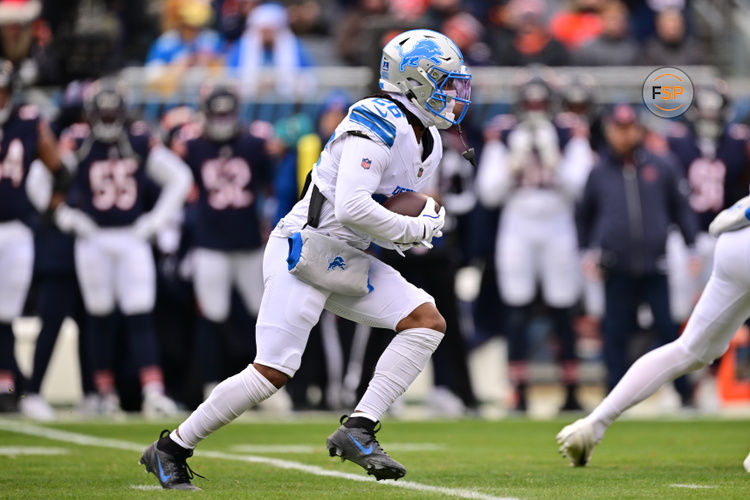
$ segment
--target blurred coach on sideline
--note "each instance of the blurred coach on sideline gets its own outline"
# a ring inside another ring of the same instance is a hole
[[[605,132],[607,143],[588,178],[578,212],[579,243],[583,252],[583,270],[589,277],[604,279],[605,309],[603,325],[605,360],[608,372],[608,390],[612,389],[628,368],[628,339],[637,328],[637,309],[641,302],[648,303],[652,313],[659,345],[672,341],[678,337],[678,328],[670,315],[669,292],[666,272],[665,247],[670,224],[678,224],[688,247],[693,247],[698,225],[686,198],[687,186],[677,167],[668,158],[654,154],[643,147],[644,130],[632,106],[618,103],[605,118]],[[691,389],[683,377],[674,382],[684,404],[691,403]]]

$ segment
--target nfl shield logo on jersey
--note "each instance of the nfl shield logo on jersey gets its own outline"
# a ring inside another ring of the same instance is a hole
[[[361,164],[361,166],[365,169],[369,169],[371,166],[371,160],[366,158],[363,158]]]

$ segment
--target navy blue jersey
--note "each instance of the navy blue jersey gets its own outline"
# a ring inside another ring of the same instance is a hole
[[[115,143],[106,143],[96,140],[89,134],[76,137],[78,164],[74,185],[69,197],[70,204],[79,208],[88,214],[100,227],[118,227],[130,225],[147,210],[146,203],[146,192],[148,185],[145,169],[145,163],[150,151],[151,137],[146,131],[133,129]]]
[[[263,140],[242,132],[235,138],[226,142],[216,142],[204,137],[195,138],[186,142],[185,160],[192,170],[199,193],[197,204],[195,232],[195,245],[218,250],[241,250],[261,247],[261,226],[256,202],[269,178],[269,161]]]
[[[2,136],[0,140],[0,222],[19,220],[29,223],[35,212],[26,194],[25,185],[27,176],[31,162],[37,157],[37,151],[39,120],[39,115],[35,107],[25,106],[13,111],[0,129]]]
[[[747,195],[750,178],[750,159],[748,155],[748,143],[750,133],[744,125],[729,124],[715,143],[715,155],[711,157],[703,154],[696,137],[692,131],[683,126],[677,127],[667,138],[670,150],[679,159],[691,189],[689,199],[691,208],[698,214],[701,230],[707,231],[709,224],[720,211]]]

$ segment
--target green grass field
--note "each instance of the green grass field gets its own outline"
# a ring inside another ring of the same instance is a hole
[[[328,457],[323,445],[326,436],[336,428],[336,419],[315,419],[285,423],[241,421],[224,428],[205,441],[189,463],[208,480],[195,479],[204,492],[169,492],[156,487],[156,479],[137,465],[139,450],[155,439],[164,425],[134,420],[118,424],[89,422],[37,426],[21,420],[0,419],[0,498],[147,498],[195,495],[213,498],[312,499],[343,499],[512,498],[531,499],[750,498],[750,476],[741,466],[750,448],[750,422],[746,420],[622,421],[612,427],[587,468],[573,469],[558,455],[554,435],[566,421],[501,420],[497,421],[386,422],[379,436],[384,448],[408,468],[405,480],[375,483],[357,465]],[[41,447],[58,455],[32,455],[28,447]]]

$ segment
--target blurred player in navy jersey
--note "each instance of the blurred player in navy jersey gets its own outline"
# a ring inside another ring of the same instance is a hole
[[[586,128],[582,122],[562,128],[553,123],[553,89],[549,80],[538,74],[530,74],[524,78],[518,88],[519,117],[517,123],[511,118],[497,117],[487,129],[485,146],[477,177],[477,187],[480,200],[488,207],[503,205],[497,239],[496,262],[501,297],[508,306],[507,327],[510,377],[515,393],[515,410],[526,411],[527,361],[529,355],[526,339],[538,286],[544,304],[548,307],[555,331],[560,340],[560,356],[566,393],[563,410],[581,409],[575,393],[578,380],[578,366],[575,348],[575,337],[571,322],[571,309],[581,297],[581,284],[574,218],[574,207],[593,161]]]
[[[691,310],[694,300],[708,280],[711,273],[715,239],[708,235],[708,225],[720,211],[730,206],[747,194],[747,188],[750,181],[750,130],[744,124],[728,123],[728,117],[730,104],[725,82],[717,80],[712,86],[696,88],[694,101],[688,112],[689,124],[678,123],[673,126],[666,137],[669,150],[679,159],[690,187],[689,202],[692,209],[698,215],[699,233],[696,239],[695,250],[701,264],[700,269],[692,269],[693,273],[700,271],[700,280],[693,280],[684,275],[688,270],[686,266],[670,266],[670,271],[674,270],[682,274],[676,278],[681,283],[692,283],[693,286],[672,287],[674,293],[678,295],[675,300],[684,305],[681,309],[685,311],[684,317]]]
[[[36,291],[36,312],[42,326],[35,343],[31,380],[20,403],[20,410],[25,416],[46,422],[55,418],[55,412],[46,400],[40,396],[41,387],[64,319],[68,316],[76,322],[78,330],[78,348],[83,392],[86,396],[80,408],[83,414],[89,414],[97,399],[94,389],[85,341],[86,315],[76,277],[73,253],[74,239],[69,235],[60,231],[54,224],[42,223],[35,232],[35,253],[34,280]],[[83,122],[83,91],[88,86],[86,82],[75,81],[68,85],[63,95],[57,120],[50,125],[53,131],[59,132],[75,124]],[[27,190],[31,190],[31,202],[35,201],[32,187],[40,176],[46,175],[44,165],[36,161],[32,166],[27,183]],[[36,208],[42,212],[47,209],[46,201]]]
[[[36,222],[36,213],[26,193],[27,178],[31,163],[38,158],[55,175],[48,186],[56,191],[65,190],[65,170],[61,165],[54,136],[36,108],[29,106],[17,106],[13,98],[13,68],[10,62],[0,60],[0,268],[2,272],[0,280],[0,411],[11,411],[16,409],[16,385],[19,374],[14,357],[14,338],[11,322],[22,313],[32,276],[34,257],[33,235],[31,227]]]
[[[88,338],[95,385],[100,398],[99,412],[106,414],[119,412],[119,402],[114,386],[116,306],[122,315],[128,337],[129,359],[138,366],[143,393],[142,413],[149,416],[174,414],[177,410],[175,403],[165,395],[151,315],[155,298],[155,268],[149,241],[181,208],[191,184],[189,169],[176,155],[155,140],[145,127],[136,123],[128,130],[126,126],[126,103],[120,90],[115,85],[97,82],[86,91],[85,112],[88,125],[76,125],[62,134],[61,143],[76,171],[73,185],[67,203],[56,210],[55,221],[62,230],[75,234],[75,264],[85,307],[89,315]],[[148,177],[161,186],[161,194],[152,210],[146,212],[144,194]]]
[[[232,287],[236,287],[248,311],[254,316],[258,311],[263,288],[262,277],[262,225],[258,205],[268,185],[270,165],[263,140],[253,136],[240,128],[238,95],[228,86],[218,86],[206,92],[201,102],[203,124],[200,135],[186,141],[183,148],[184,158],[191,169],[199,194],[196,208],[193,259],[194,287],[201,315],[197,331],[196,346],[202,362],[205,398],[220,380],[219,360],[222,323],[226,322],[230,313]]]

